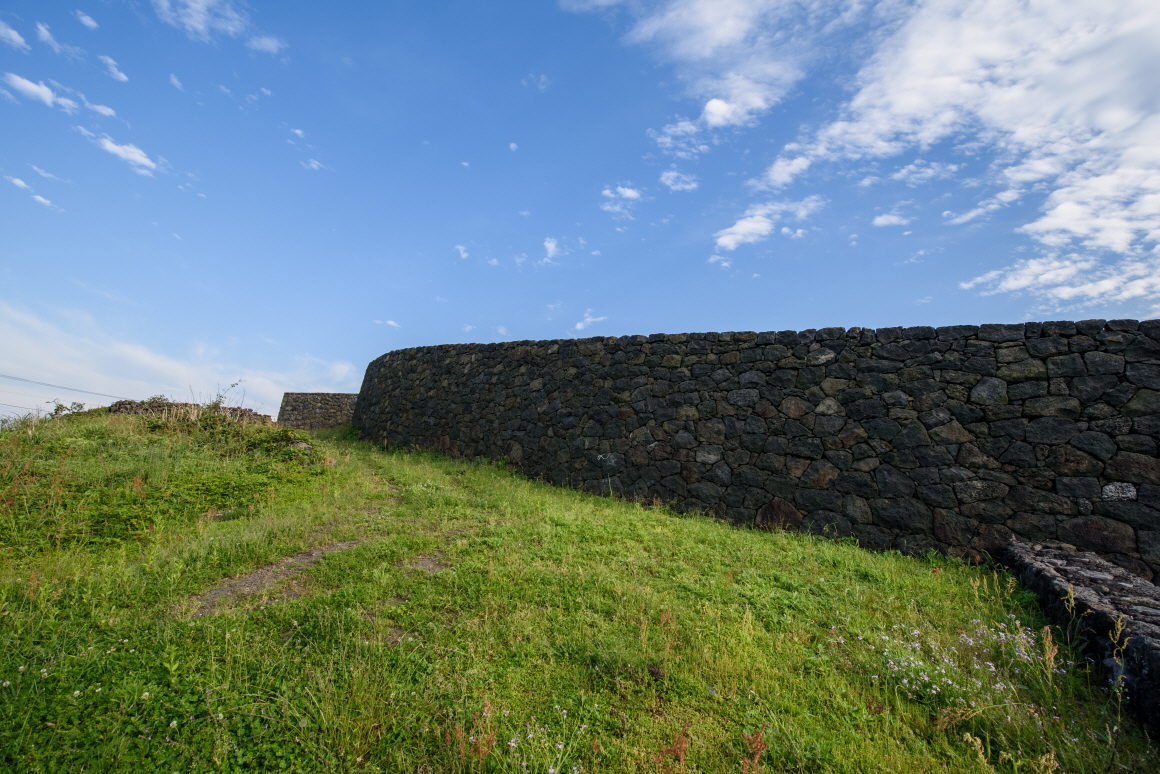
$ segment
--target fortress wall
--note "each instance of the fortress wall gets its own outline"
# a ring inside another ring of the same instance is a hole
[[[507,459],[527,475],[589,491],[669,503],[682,511],[706,511],[747,526],[796,528],[836,536],[852,536],[867,547],[917,552],[934,549],[973,559],[999,554],[1009,542],[1059,541],[1089,550],[1148,579],[1160,570],[1160,320],[1090,320],[1000,325],[681,334],[437,346],[391,351],[369,364],[352,421],[370,439],[383,444],[441,450],[456,457]]]
[[[280,424],[305,429],[331,429],[350,425],[358,394],[330,393],[284,393],[277,420]]]

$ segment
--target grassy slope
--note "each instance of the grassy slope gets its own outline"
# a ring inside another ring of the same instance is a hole
[[[1155,752],[1064,650],[1045,668],[1043,634],[1017,628],[1044,625],[1029,598],[1004,576],[951,563],[872,553],[798,534],[757,532],[532,483],[501,469],[381,450],[323,433],[311,452],[295,451],[260,428],[147,427],[144,419],[80,416],[0,434],[10,501],[19,502],[19,461],[58,448],[73,450],[56,475],[60,492],[82,477],[90,489],[170,491],[169,500],[146,492],[137,530],[105,538],[94,518],[59,508],[54,523],[85,522],[62,536],[26,509],[27,542],[14,515],[0,580],[0,766],[27,771],[575,771],[742,771],[746,751],[766,743],[762,771],[1049,771],[1150,771]],[[219,582],[311,547],[360,540],[354,549],[328,555],[297,578],[299,597],[277,602],[281,588],[196,619],[193,597]],[[239,471],[267,477],[249,494],[219,488],[170,510],[175,478],[220,481]],[[238,517],[223,522],[196,518],[203,506]],[[168,448],[168,458],[142,450]]]

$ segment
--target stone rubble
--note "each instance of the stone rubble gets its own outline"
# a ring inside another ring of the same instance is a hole
[[[1007,547],[1002,558],[1021,580],[1024,587],[1036,593],[1052,621],[1079,636],[1086,644],[1089,657],[1103,669],[1110,685],[1122,678],[1125,691],[1137,718],[1155,738],[1160,736],[1160,589],[1151,583],[1089,552],[1077,552],[1073,545],[1055,544],[1013,544]]]

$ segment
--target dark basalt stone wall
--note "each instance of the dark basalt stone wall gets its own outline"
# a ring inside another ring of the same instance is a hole
[[[864,546],[915,552],[935,549],[976,560],[1014,541],[1058,540],[1096,553],[1148,579],[1160,569],[1160,320],[1087,320],[1003,325],[683,334],[435,346],[392,351],[369,364],[352,419],[363,435],[378,443],[433,449],[471,458],[505,458],[528,475],[593,492],[668,502],[682,511],[709,511],[743,525],[790,527],[858,539]]]
[[[320,429],[333,429],[350,425],[358,394],[330,393],[284,393],[278,416],[278,422],[287,426],[313,430]]]

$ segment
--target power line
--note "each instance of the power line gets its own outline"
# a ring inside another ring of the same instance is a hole
[[[41,411],[41,409],[37,409],[26,407],[13,405],[13,404],[0,403],[0,406],[4,406],[14,408],[30,411],[37,412]]]
[[[67,387],[38,381],[2,374],[0,374],[0,378],[3,378],[60,389],[122,400],[132,400],[121,396],[112,395],[75,388]]]

